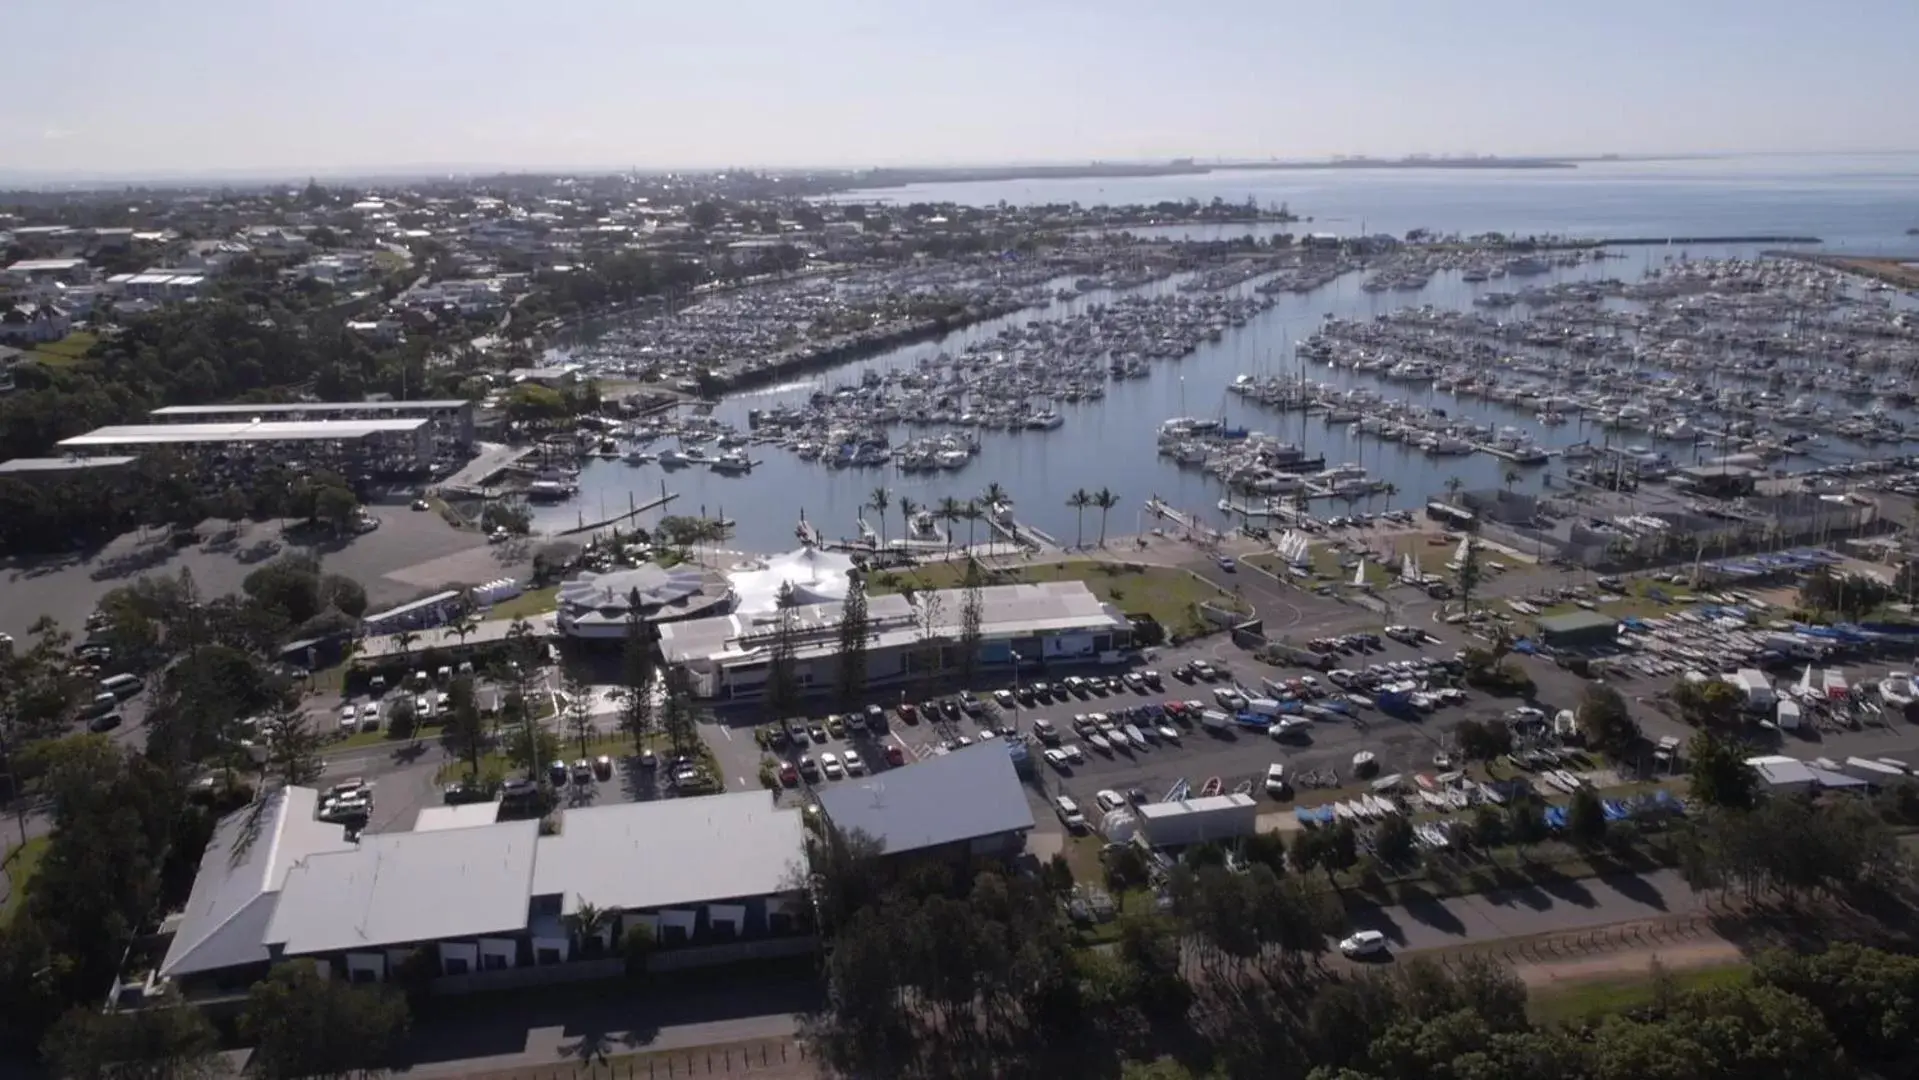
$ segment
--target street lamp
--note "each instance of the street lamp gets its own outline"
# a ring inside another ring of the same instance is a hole
[[[1010,654],[1014,675],[1013,694],[1014,698],[1013,715],[1013,726],[1017,732],[1020,721],[1020,671],[1021,655],[1014,649]]]

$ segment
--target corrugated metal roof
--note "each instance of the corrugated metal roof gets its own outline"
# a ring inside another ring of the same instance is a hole
[[[642,910],[765,896],[792,890],[804,869],[804,827],[800,810],[776,807],[772,791],[758,790],[725,794],[571,809],[564,812],[559,834],[540,838],[532,894],[561,896],[564,913],[576,910],[581,900],[603,908]]]
[[[263,415],[346,413],[410,413],[456,409],[471,404],[462,398],[409,401],[319,402],[255,404],[179,405],[154,409],[147,415],[158,418],[184,416],[236,416],[243,417]]]
[[[264,802],[236,811],[222,820],[207,847],[178,928],[159,969],[161,974],[169,977],[262,962],[270,958],[263,939],[289,871],[303,860],[326,853],[352,851],[342,826],[315,821],[316,791],[295,786],[269,796]]]
[[[294,956],[456,938],[520,932],[525,929],[540,823],[530,820],[488,826],[364,836],[357,850],[315,856],[289,873],[266,935],[266,943],[283,945],[285,955]]]
[[[402,419],[168,424],[109,426],[59,442],[59,446],[72,449],[98,447],[169,444],[314,441],[363,438],[371,435],[412,432],[430,422],[425,418]]]
[[[1014,831],[1029,830],[1034,826],[1033,814],[1004,741],[992,738],[980,744],[859,779],[848,779],[819,792],[820,805],[834,825],[843,831],[859,830],[880,841],[886,853],[900,853]]]

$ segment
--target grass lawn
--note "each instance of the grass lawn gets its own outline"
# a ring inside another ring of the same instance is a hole
[[[1572,981],[1531,992],[1528,998],[1528,1013],[1537,1024],[1565,1023],[1606,1014],[1615,1013],[1649,1004],[1653,996],[1653,975],[1650,970],[1638,974]],[[1743,985],[1750,976],[1750,967],[1743,963],[1729,963],[1721,966],[1667,972],[1674,986],[1678,990],[1698,990]]]
[[[1116,562],[1075,560],[1000,568],[986,568],[986,584],[1033,583],[1072,580],[1083,581],[1095,595],[1129,613],[1148,613],[1170,630],[1193,623],[1193,606],[1200,601],[1220,601],[1227,598],[1211,585],[1182,570]],[[870,590],[876,594],[912,589],[957,589],[964,574],[964,564],[954,561],[927,565],[907,571],[882,572],[873,576]]]
[[[97,340],[97,335],[86,331],[73,331],[60,340],[35,347],[31,352],[34,359],[50,366],[68,366],[85,357]]]
[[[31,838],[23,845],[16,845],[8,855],[5,865],[9,888],[5,897],[0,903],[0,926],[8,925],[24,899],[26,890],[48,848],[50,840],[47,836]]]
[[[552,611],[556,608],[558,585],[524,592],[518,596],[493,606],[486,615],[490,619],[504,619],[527,618]]]

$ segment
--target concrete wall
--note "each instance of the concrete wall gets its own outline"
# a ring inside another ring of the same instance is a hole
[[[817,936],[808,935],[692,947],[663,949],[648,956],[648,971],[653,973],[666,972],[735,963],[739,961],[783,958],[811,954],[819,949]]]
[[[447,996],[620,977],[625,973],[625,960],[619,957],[559,964],[533,965],[435,978],[430,986],[434,995]]]

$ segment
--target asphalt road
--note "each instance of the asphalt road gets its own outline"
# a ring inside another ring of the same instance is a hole
[[[1661,870],[1648,873],[1571,880],[1543,886],[1505,890],[1382,908],[1357,908],[1350,914],[1354,930],[1379,930],[1398,951],[1442,948],[1699,912],[1706,907],[1706,897],[1688,887],[1676,870]]]

